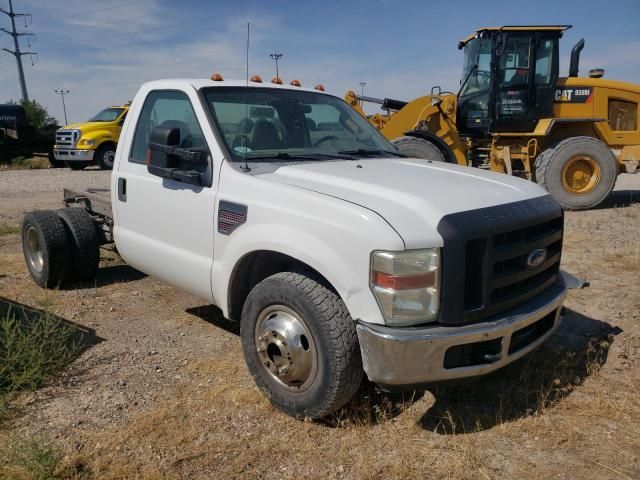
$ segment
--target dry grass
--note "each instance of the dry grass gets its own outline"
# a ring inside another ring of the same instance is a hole
[[[38,157],[19,157],[11,160],[10,162],[1,164],[0,169],[5,170],[20,170],[41,169],[45,169],[50,168],[50,163],[47,157],[36,156]]]
[[[1,224],[0,227],[0,236],[12,235],[20,233],[21,229],[20,225],[7,225]]]

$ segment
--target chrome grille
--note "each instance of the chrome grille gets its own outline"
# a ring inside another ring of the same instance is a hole
[[[528,200],[447,215],[441,220],[438,229],[444,240],[442,263],[442,282],[440,323],[457,324],[482,321],[526,302],[552,286],[557,280],[561,255],[563,232],[563,214],[559,205],[548,196]],[[532,262],[533,255],[542,251],[547,258],[537,255],[538,262]]]
[[[77,142],[80,136],[79,131],[75,130],[67,130],[61,129],[56,132],[56,146],[64,148],[75,148]]]

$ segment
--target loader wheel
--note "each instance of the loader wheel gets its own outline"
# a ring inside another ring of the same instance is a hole
[[[99,147],[95,154],[94,159],[96,164],[103,170],[112,170],[113,168],[116,150],[116,146],[111,144],[107,144]]]
[[[99,252],[99,246],[98,233],[93,219],[85,209],[74,207],[72,208],[64,208],[57,211],[58,216],[63,220],[70,239],[71,251],[71,267],[69,277],[69,281],[87,281],[95,279],[100,257]]]
[[[392,145],[401,153],[410,157],[442,162],[446,162],[444,155],[438,147],[433,143],[427,140],[421,138],[408,136],[402,136],[391,141]]]
[[[546,150],[539,155],[535,162],[535,175],[537,183],[546,189],[565,209],[576,210],[581,210],[593,208],[605,200],[614,187],[617,174],[617,166],[615,157],[609,148],[601,141],[590,137],[572,137],[562,141],[553,147]]]
[[[46,288],[57,288],[68,278],[71,255],[71,244],[64,223],[55,212],[46,210],[27,213],[24,219],[22,229],[22,242],[23,252],[28,270],[34,281],[40,286]]]
[[[363,370],[355,323],[339,296],[319,281],[299,273],[283,272],[271,276],[259,283],[249,294],[243,308],[240,327],[241,339],[246,364],[259,389],[268,397],[274,406],[295,417],[320,418],[330,414],[345,405],[357,391],[363,376]]]

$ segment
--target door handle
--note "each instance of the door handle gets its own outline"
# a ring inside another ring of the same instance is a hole
[[[126,198],[127,194],[126,189],[126,178],[118,178],[118,197],[119,201],[126,202]]]

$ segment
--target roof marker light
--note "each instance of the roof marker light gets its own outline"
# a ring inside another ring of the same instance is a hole
[[[315,86],[314,89],[321,91],[323,91],[324,93],[325,89],[324,86],[321,84],[319,84]]]
[[[250,79],[251,82],[262,83],[262,79],[261,78],[259,75],[253,75]]]
[[[295,79],[290,82],[290,85],[298,87],[301,87],[301,82],[299,80],[295,80]]]
[[[282,85],[283,83],[282,79],[278,77],[273,77],[271,81],[271,83],[275,84]]]
[[[222,75],[218,73],[214,73],[211,77],[211,80],[214,81],[223,81],[223,79]]]

